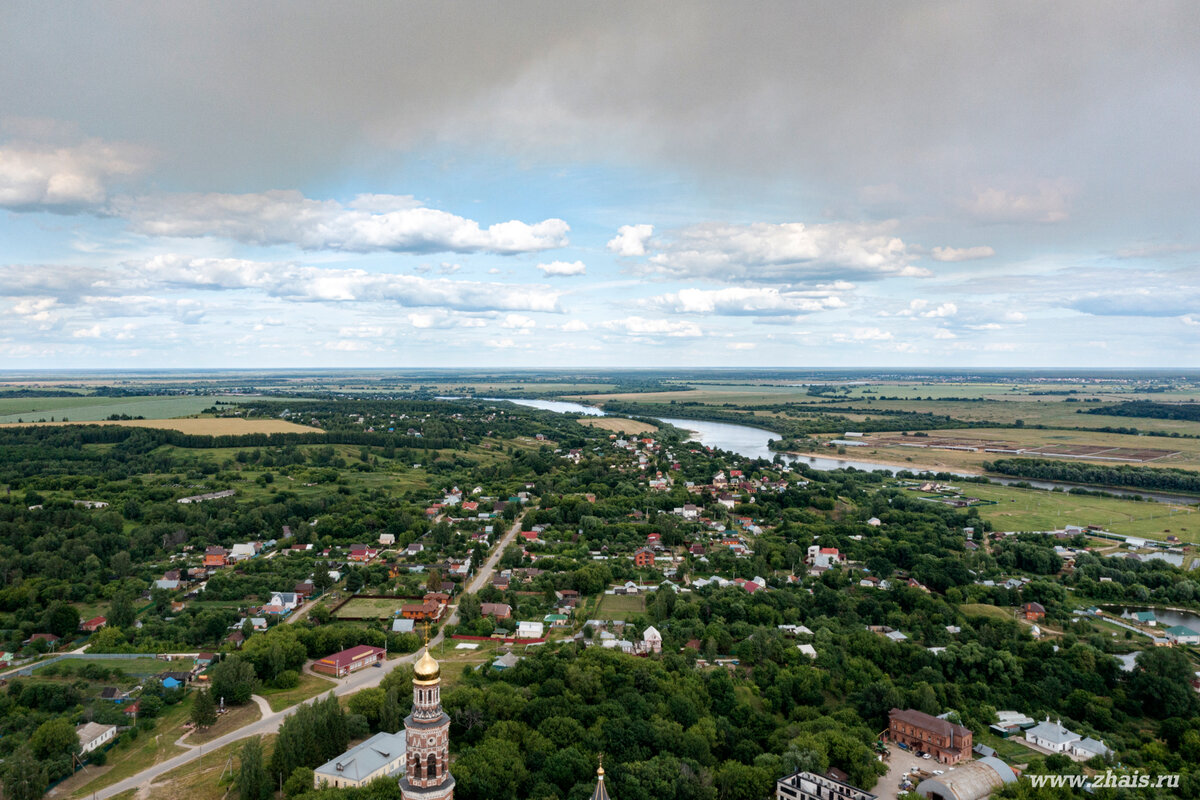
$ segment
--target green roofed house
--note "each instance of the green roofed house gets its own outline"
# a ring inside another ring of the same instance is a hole
[[[567,626],[569,622],[569,618],[567,615],[559,614],[547,614],[544,618],[544,622],[552,627],[563,627]]]
[[[1165,634],[1170,641],[1175,644],[1181,644],[1200,645],[1200,633],[1185,626],[1177,625],[1166,629]]]
[[[1133,616],[1138,622],[1146,625],[1153,626],[1157,625],[1157,619],[1153,611],[1135,612]]]

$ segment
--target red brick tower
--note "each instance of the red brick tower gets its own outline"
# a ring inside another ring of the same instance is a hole
[[[450,721],[440,704],[440,668],[427,649],[415,665],[413,684],[414,696],[413,711],[405,720],[407,751],[406,775],[399,783],[404,800],[452,800],[455,781],[448,769],[448,733]]]

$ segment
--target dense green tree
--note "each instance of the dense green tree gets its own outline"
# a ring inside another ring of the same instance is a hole
[[[235,655],[224,659],[211,667],[209,671],[211,689],[214,697],[223,698],[226,705],[240,705],[249,702],[258,682],[254,666],[242,657]]]
[[[3,761],[2,772],[3,783],[6,800],[40,800],[48,785],[48,779],[45,768],[27,745],[23,745]]]
[[[207,728],[214,724],[217,718],[216,705],[210,691],[206,689],[202,689],[195,694],[189,720],[199,728]]]
[[[67,719],[59,717],[43,722],[33,734],[30,740],[33,755],[40,760],[47,760],[79,753],[80,749],[80,742],[74,727]]]
[[[242,746],[240,750],[240,764],[236,782],[241,800],[268,800],[272,794],[272,782],[264,765],[261,741],[259,737],[255,736],[248,739]]]

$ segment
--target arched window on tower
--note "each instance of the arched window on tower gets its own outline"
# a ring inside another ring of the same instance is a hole
[[[426,777],[432,779],[437,778],[437,764],[435,755],[431,753],[428,757],[427,762]]]

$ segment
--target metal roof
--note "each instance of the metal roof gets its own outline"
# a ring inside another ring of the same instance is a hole
[[[401,758],[401,766],[399,771],[403,769],[403,760],[406,754],[406,734],[402,732],[392,733],[381,732],[313,770],[318,776],[344,780],[360,781],[366,779],[389,763]]]

